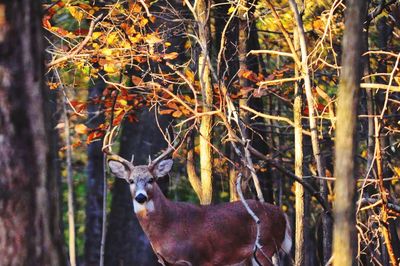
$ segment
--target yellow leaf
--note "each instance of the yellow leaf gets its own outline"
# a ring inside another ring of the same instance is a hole
[[[106,39],[107,43],[107,44],[112,45],[118,40],[118,36],[116,32],[112,32],[114,33],[110,33],[107,37]]]
[[[136,43],[140,41],[140,36],[142,35],[138,34],[135,36],[130,36],[129,39],[131,42],[132,43]]]
[[[108,73],[114,73],[118,71],[118,69],[112,64],[110,64],[106,63],[108,64],[104,64],[104,71],[106,71]]]
[[[163,44],[167,47],[171,46],[171,43],[170,42],[166,42]]]
[[[92,37],[93,40],[95,40],[99,38],[103,33],[101,32],[93,32]]]
[[[77,124],[74,128],[75,132],[79,134],[86,134],[87,132],[87,127],[83,124]]]
[[[147,18],[143,18],[139,23],[140,28],[141,27],[143,27],[148,23],[148,19]]]
[[[102,50],[101,48],[101,52],[100,50],[101,54],[102,54],[106,56],[111,56],[112,54],[112,49],[107,48],[103,48]]]
[[[185,71],[185,75],[190,82],[193,83],[195,79],[195,75],[190,69],[186,68]]]
[[[121,99],[120,101],[119,99],[119,103],[123,106],[127,106],[127,102],[128,103],[125,99]]]
[[[68,6],[68,10],[73,17],[79,22],[81,22],[84,17],[84,12],[80,11],[79,8],[78,8],[74,6],[70,6],[69,8]]]
[[[189,40],[187,40],[184,45],[184,47],[186,50],[190,48],[191,48],[191,41]]]
[[[130,42],[124,40],[122,43],[122,47],[128,49],[132,48],[131,47],[131,46]]]
[[[234,5],[233,7],[232,5],[228,10],[227,14],[229,15],[229,14],[233,13],[233,12],[235,9]]]

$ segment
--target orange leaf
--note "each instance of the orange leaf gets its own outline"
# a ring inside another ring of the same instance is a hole
[[[171,52],[173,53],[166,54],[164,55],[164,59],[169,60],[171,60],[177,58],[179,54],[176,52]]]
[[[178,118],[181,116],[182,116],[182,112],[178,110],[172,113],[172,115],[173,117]]]
[[[168,102],[170,103],[167,103],[167,106],[170,108],[177,110],[179,110],[179,108],[176,103],[172,102]]]
[[[137,86],[142,85],[143,81],[142,83],[142,78],[132,75],[131,80],[132,78],[132,82],[135,83],[133,84]]]
[[[161,110],[159,113],[162,115],[166,115],[170,114],[176,110],[168,109],[166,110]]]

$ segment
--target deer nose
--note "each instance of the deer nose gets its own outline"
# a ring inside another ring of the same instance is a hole
[[[138,203],[143,204],[147,199],[147,197],[143,194],[142,193],[138,194],[135,198],[135,199]]]

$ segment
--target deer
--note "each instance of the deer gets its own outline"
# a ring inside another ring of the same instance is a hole
[[[167,199],[157,184],[157,180],[167,175],[173,166],[173,161],[165,157],[175,149],[171,146],[157,158],[145,165],[134,166],[133,163],[117,155],[111,151],[110,145],[103,145],[103,150],[107,155],[107,162],[112,173],[118,178],[125,180],[128,184],[132,198],[133,208],[140,224],[148,238],[153,249],[161,265],[191,266],[231,265],[277,265],[277,259],[280,252],[289,253],[292,245],[290,225],[286,215],[275,205],[254,200],[246,200],[247,204],[259,218],[259,237],[260,249],[254,249],[256,238],[257,225],[240,201],[203,206],[182,202],[175,202]]]

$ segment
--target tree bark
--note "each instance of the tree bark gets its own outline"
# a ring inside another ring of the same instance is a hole
[[[67,188],[68,186],[67,195],[67,202],[68,208],[67,212],[68,220],[68,243],[69,261],[71,266],[77,266],[76,257],[76,243],[75,222],[74,185],[73,180],[72,157],[72,150],[71,139],[69,118],[67,108],[67,104],[66,99],[62,95],[63,99],[62,103],[63,107],[64,131],[65,136],[66,154],[66,160],[67,182]]]
[[[337,114],[337,126],[335,142],[335,175],[336,179],[335,188],[334,221],[333,264],[343,266],[355,264],[355,243],[357,243],[355,233],[355,205],[354,198],[356,189],[354,177],[355,173],[355,162],[356,130],[357,104],[361,70],[362,34],[363,21],[365,9],[365,1],[350,0],[346,2],[345,29],[343,42],[342,67],[342,71],[340,79]]]
[[[44,52],[40,2],[27,0],[11,1],[1,0],[0,5],[0,166],[1,171],[0,186],[0,251],[1,265],[65,265],[65,258],[62,251],[62,235],[60,229],[59,195],[58,168],[56,162],[57,148],[52,124],[49,97],[50,92],[44,85]]]
[[[202,190],[201,181],[196,172],[195,161],[194,140],[195,135],[193,130],[188,136],[187,139],[187,158],[186,167],[188,178],[189,181],[196,194],[200,201],[200,202],[204,202],[203,197]]]
[[[89,144],[87,152],[88,157],[87,174],[86,218],[85,225],[85,266],[95,266],[99,265],[100,257],[100,247],[102,232],[102,213],[103,191],[103,162],[102,141],[96,141]],[[89,128],[94,129],[104,122],[104,117],[101,113],[101,107],[97,104],[92,103],[93,100],[101,96],[105,86],[104,82],[102,80],[98,79],[94,85],[89,89],[88,106],[89,115],[87,125]]]
[[[324,156],[323,156],[318,138],[318,130],[315,116],[314,105],[314,100],[312,92],[310,72],[308,65],[308,57],[307,46],[303,21],[298,10],[297,3],[293,0],[288,0],[291,6],[295,16],[299,37],[299,42],[301,53],[301,72],[304,77],[304,86],[307,102],[309,114],[309,122],[311,134],[311,140],[313,153],[317,168],[318,176],[323,177],[326,175],[326,164]],[[323,264],[326,265],[331,258],[332,248],[332,221],[328,214],[324,212],[322,215],[323,237]],[[320,192],[323,199],[327,202],[328,194],[327,181],[324,179],[320,179]]]
[[[307,243],[305,237],[307,234],[305,222],[305,194],[304,187],[300,183],[296,182],[295,185],[295,264],[297,266],[301,266],[305,264],[307,258],[305,256]],[[303,174],[303,136],[302,132],[303,128],[302,123],[302,90],[300,84],[296,83],[295,86],[293,113],[293,120],[295,125],[294,132],[295,158],[295,175],[302,178]],[[299,48],[299,39],[298,32],[295,28],[294,33],[294,45],[297,52]],[[296,66],[295,74],[297,78],[300,71]]]
[[[197,18],[199,43],[201,51],[198,60],[198,71],[202,97],[202,102],[203,112],[211,111],[213,106],[213,90],[211,82],[211,76],[209,63],[208,61],[209,53],[210,31],[209,18],[210,0],[198,0],[195,10]],[[210,144],[212,143],[212,125],[213,121],[212,116],[204,115],[201,119],[199,134],[200,134],[200,175],[202,187],[202,199],[201,204],[206,205],[211,203],[212,199],[212,185],[213,181],[212,164],[212,148]]]

